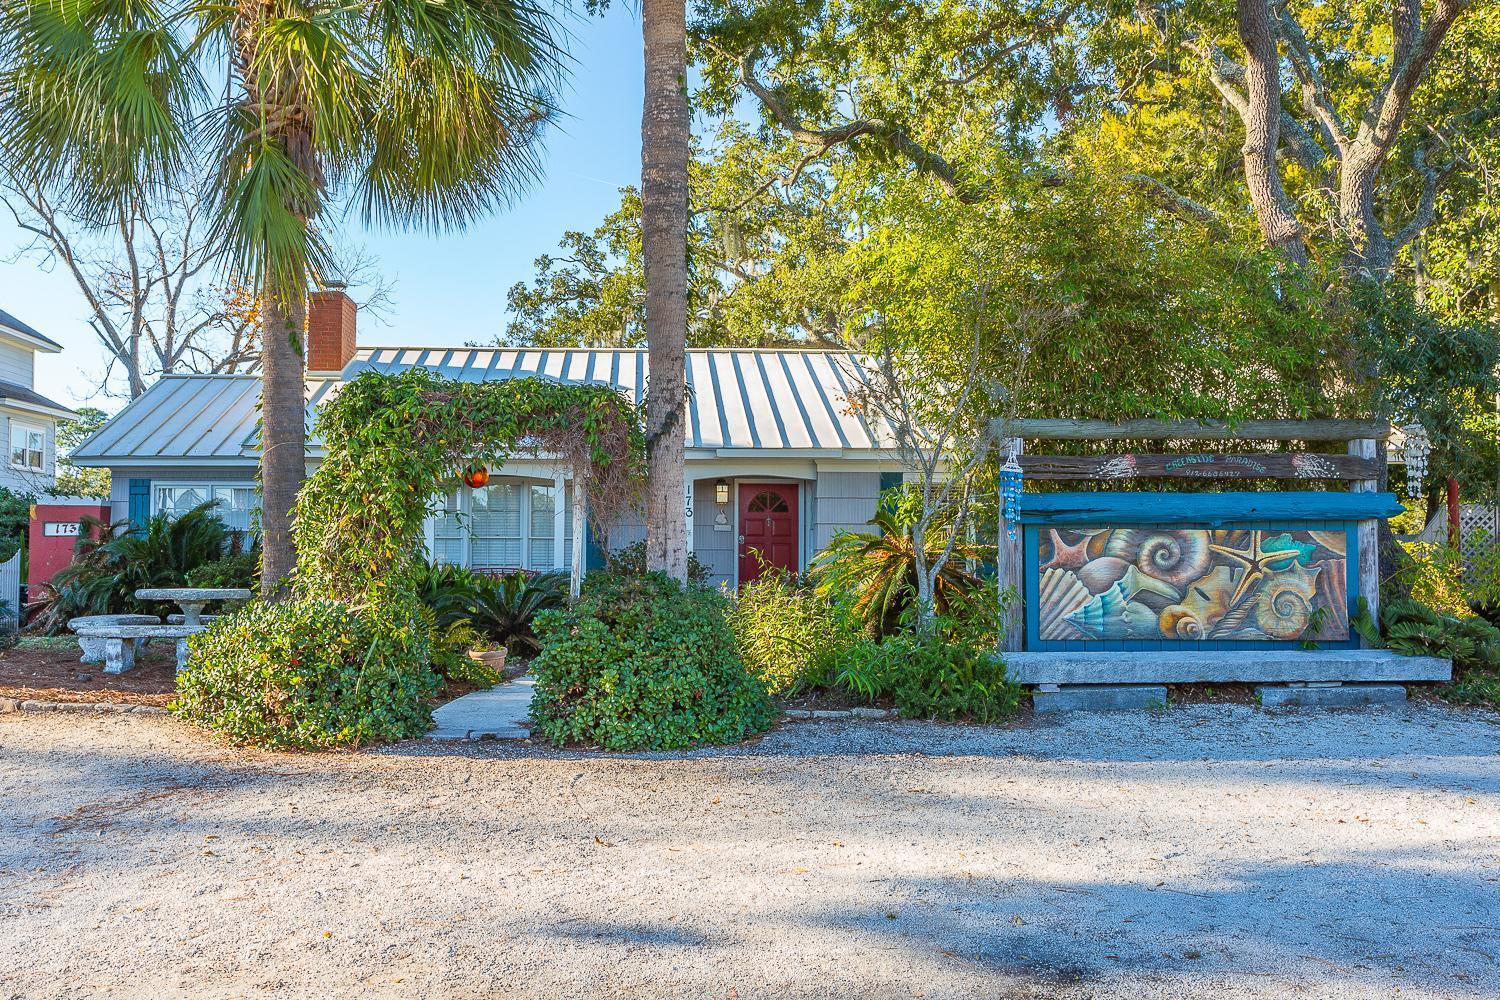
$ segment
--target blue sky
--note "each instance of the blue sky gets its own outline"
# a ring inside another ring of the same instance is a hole
[[[363,230],[355,218],[345,226],[350,240],[363,243],[397,285],[386,325],[362,322],[359,343],[452,345],[491,339],[504,328],[506,292],[515,281],[529,279],[536,256],[554,250],[561,234],[568,229],[591,229],[618,204],[618,187],[640,183],[639,136],[642,90],[641,40],[634,5],[616,3],[605,18],[571,21],[574,70],[562,97],[564,116],[547,137],[544,178],[512,207],[462,231],[441,235]],[[0,262],[0,306],[66,347],[61,355],[38,355],[37,390],[67,405],[89,403],[113,412],[122,402],[101,397],[90,399],[104,356],[86,323],[88,309],[72,280],[58,270],[48,274],[29,258],[14,263]],[[0,257],[9,258],[22,238],[7,215],[0,222]]]

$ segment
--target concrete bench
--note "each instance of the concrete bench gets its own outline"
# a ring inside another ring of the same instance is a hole
[[[177,625],[107,625],[85,626],[77,630],[80,638],[98,639],[104,643],[104,672],[118,674],[134,668],[137,643],[141,640],[168,638],[176,640],[176,669],[181,670],[188,660],[187,637],[204,632],[203,626]]]
[[[108,614],[75,617],[68,622],[69,629],[75,633],[84,628],[117,626],[118,625],[161,625],[161,620],[158,616],[137,614]],[[81,654],[81,662],[89,664],[99,663],[105,661],[105,640],[80,636],[79,643]],[[137,639],[135,652],[140,652],[145,643],[145,639]]]
[[[188,624],[184,614],[170,614],[166,616],[166,624],[171,625],[181,625]],[[200,615],[199,622],[205,626],[218,619],[220,615],[213,614],[209,615]]]

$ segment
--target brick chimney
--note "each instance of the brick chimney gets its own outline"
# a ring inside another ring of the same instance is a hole
[[[319,290],[309,294],[307,318],[307,368],[313,372],[339,372],[353,359],[356,348],[356,322],[357,306],[346,293],[342,284],[330,282]]]

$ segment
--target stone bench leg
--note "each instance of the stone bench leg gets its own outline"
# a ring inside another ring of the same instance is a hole
[[[104,656],[104,672],[114,674],[122,673],[133,668],[135,664],[136,642],[132,640],[116,638],[103,639],[105,645]]]
[[[189,656],[188,643],[186,638],[178,638],[176,641],[176,659],[175,670],[180,671],[187,665]]]

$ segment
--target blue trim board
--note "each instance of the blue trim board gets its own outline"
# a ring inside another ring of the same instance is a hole
[[[1233,492],[1211,493],[1139,492],[1108,493],[1076,492],[1022,495],[1020,521],[1025,524],[1180,525],[1215,528],[1225,525],[1247,526],[1251,522],[1269,522],[1348,521],[1391,518],[1405,510],[1393,493],[1310,492]]]

